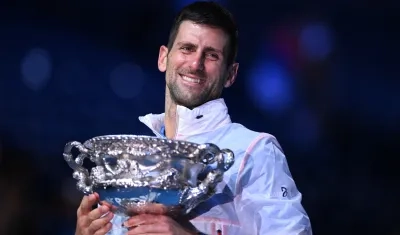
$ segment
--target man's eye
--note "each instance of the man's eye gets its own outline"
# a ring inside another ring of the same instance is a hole
[[[219,59],[219,58],[218,54],[214,53],[208,53],[207,56],[209,58],[215,60]]]
[[[186,46],[182,47],[180,49],[185,52],[190,52],[191,50],[191,48]]]

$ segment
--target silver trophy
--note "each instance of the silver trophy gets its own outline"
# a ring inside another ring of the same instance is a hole
[[[216,185],[222,180],[224,173],[234,164],[234,153],[228,149],[220,149],[215,145],[210,143],[202,144],[146,136],[130,135],[108,135],[95,137],[82,143],[75,141],[66,144],[63,155],[68,164],[73,170],[73,176],[77,181],[77,188],[85,194],[96,192],[100,195],[100,201],[112,207],[114,213],[130,216],[142,213],[177,215],[187,214],[200,203],[211,197],[214,193]],[[83,166],[83,161],[87,158],[94,164],[90,171]],[[75,160],[72,152],[75,147],[78,151]]]

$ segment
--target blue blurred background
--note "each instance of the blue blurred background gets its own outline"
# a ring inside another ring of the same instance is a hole
[[[270,1],[266,2],[225,0],[220,2],[232,11],[239,25],[240,42],[238,59],[240,66],[237,82],[224,93],[232,119],[254,130],[271,133],[278,138],[287,156],[292,173],[304,198],[303,204],[310,216],[315,234],[400,234],[400,227],[398,222],[399,194],[395,159],[400,156],[395,145],[400,138],[400,114],[398,25],[395,24],[400,9],[399,5],[383,1],[336,1]],[[116,1],[2,0],[0,7],[0,234],[74,234],[76,212],[82,195],[76,190],[72,172],[62,158],[64,143],[73,140],[83,141],[94,136],[108,134],[151,134],[137,119],[139,115],[164,112],[164,75],[156,69],[159,46],[167,43],[168,34],[174,16],[181,7],[193,1],[183,0]]]

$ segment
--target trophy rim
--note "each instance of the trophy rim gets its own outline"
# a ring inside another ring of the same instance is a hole
[[[158,140],[165,141],[171,143],[181,143],[192,144],[197,146],[201,144],[199,144],[192,142],[184,140],[179,140],[164,138],[155,136],[143,135],[120,134],[119,134],[116,134],[112,135],[101,135],[93,137],[84,141],[83,144],[92,142],[96,141],[107,140],[142,140],[146,139],[151,140]]]
[[[91,145],[99,142],[100,141],[114,141],[112,140],[119,141],[124,140],[128,141],[132,141],[132,143],[137,142],[155,141],[162,142],[166,144],[172,144],[189,145],[194,147],[198,147],[202,145],[197,143],[183,140],[179,140],[164,138],[159,137],[155,136],[142,135],[124,134],[114,134],[110,135],[101,135],[90,138],[83,142],[83,146],[84,146],[89,149],[92,150],[92,149]]]

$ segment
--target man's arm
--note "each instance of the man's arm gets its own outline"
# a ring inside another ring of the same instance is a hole
[[[236,213],[245,232],[249,230],[249,234],[261,234],[265,235],[272,234],[276,235],[283,234],[288,235],[301,234],[312,235],[310,220],[301,203],[302,195],[298,190],[289,170],[286,158],[281,149],[278,143],[274,137],[269,136],[255,143],[254,147],[248,150],[242,164],[242,169],[239,173],[236,190],[237,194],[235,202]]]

